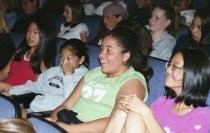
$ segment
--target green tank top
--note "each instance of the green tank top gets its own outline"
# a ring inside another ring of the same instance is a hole
[[[115,103],[115,99],[120,89],[123,85],[123,84],[129,80],[134,79],[138,79],[145,86],[143,87],[147,88],[145,78],[144,77],[141,73],[137,72],[131,67],[124,73],[121,75],[117,77],[110,78],[106,78],[105,74],[101,72],[101,68],[99,67],[92,70],[87,74],[85,75],[84,80],[84,86],[81,91],[80,96],[80,97],[73,107],[71,109],[79,114],[77,116],[81,121],[85,122],[95,120],[100,118],[109,117]],[[146,89],[145,94],[144,101],[146,101],[148,97],[148,93],[147,89]]]

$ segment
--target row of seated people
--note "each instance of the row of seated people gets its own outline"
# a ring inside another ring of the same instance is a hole
[[[149,57],[148,61],[149,65],[153,68],[154,72],[154,75],[152,79],[151,77],[150,83],[157,87],[151,87],[151,92],[152,94],[154,90],[154,94],[155,95],[155,92],[160,92],[160,94],[156,94],[158,95],[156,96],[152,96],[154,98],[148,100],[148,104],[150,104],[161,94],[163,94],[163,91],[160,90],[160,88],[163,88],[164,83],[165,63],[168,61],[162,60],[157,58]],[[99,60],[98,59],[98,55],[100,51],[100,47],[96,45],[87,44],[87,49],[88,47],[87,53],[89,57],[89,68],[90,70],[98,66],[100,66]],[[60,54],[60,48],[64,43],[66,40],[67,39],[57,38],[56,41],[57,53],[55,61],[55,65],[58,66],[59,64],[60,57],[59,52]],[[12,33],[14,34],[11,34],[13,41],[18,45],[24,39],[24,35],[22,34],[16,33]],[[159,82],[161,86],[156,86],[156,84],[159,84]]]
[[[160,67],[164,70],[165,70],[165,64],[162,65],[164,66]],[[156,65],[155,64],[154,69],[156,69]],[[158,83],[160,83],[160,79],[159,78]],[[165,74],[161,74],[163,75],[164,78],[165,76]],[[164,82],[163,84],[160,84],[164,86]],[[122,32],[117,32],[120,33],[124,33]],[[152,65],[151,64],[151,66],[152,66]],[[161,87],[160,86],[160,88],[161,88]],[[157,89],[157,88],[156,87],[156,89]]]
[[[99,18],[95,17],[86,17],[85,21],[84,21],[87,26],[87,27],[83,24],[78,24],[78,28],[77,25],[74,30],[68,27],[69,25],[66,27],[62,25],[61,26],[62,31],[58,34],[59,37],[67,39],[74,37],[81,39],[85,42],[89,41],[93,44],[100,44],[101,40],[101,39],[107,32],[115,27],[124,23],[128,16],[126,15],[128,14],[125,10],[121,9],[115,5],[111,6],[108,7],[110,8],[105,8],[104,13],[104,17],[105,16],[103,21],[105,25],[105,29],[101,29],[101,35],[100,32],[98,33],[99,27],[101,21]],[[171,31],[166,30],[173,25],[170,22],[169,24],[160,30],[165,31],[165,30],[168,32],[164,32],[164,37],[163,35],[159,36],[159,31],[152,30],[156,27],[152,26],[149,27],[149,28],[153,38],[152,38],[154,42],[153,45],[152,51],[149,56],[151,56],[167,60],[169,60],[170,56],[171,56],[172,50],[176,43],[176,40],[169,34]],[[182,27],[177,31],[176,35],[176,39],[178,40],[180,36],[187,34],[188,34],[186,28],[187,27]],[[50,16],[53,18],[55,23],[57,23],[55,27],[60,27],[60,24],[62,17],[54,16]],[[69,7],[73,9],[77,7],[79,5],[75,5],[71,3],[66,3],[67,6],[65,8],[67,11]],[[163,6],[161,7],[156,7],[167,13],[170,13],[170,9],[168,9]],[[69,16],[68,15],[66,10],[64,14],[66,21],[67,22]],[[170,14],[168,20],[173,21],[173,19],[171,16],[175,16],[172,14]],[[116,16],[110,19],[107,15],[110,15],[108,14],[112,14]],[[112,23],[116,23],[114,21],[118,23],[113,25]],[[162,49],[162,47],[165,47],[165,50]],[[64,23],[65,26],[68,23]],[[97,32],[99,36],[96,36]],[[158,45],[158,44],[162,44],[163,45]],[[149,19],[153,20],[152,18]],[[165,25],[164,22],[163,25]],[[154,12],[155,14],[155,9]],[[119,22],[117,21],[120,20]]]

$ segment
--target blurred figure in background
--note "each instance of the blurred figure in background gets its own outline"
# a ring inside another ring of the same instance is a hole
[[[89,16],[94,15],[95,11],[95,8],[93,3],[92,0],[81,0],[82,3],[84,8],[85,15],[91,15]]]
[[[84,22],[83,23],[84,15],[85,15],[84,12],[83,6],[80,1],[68,0],[65,3],[64,10],[63,14],[65,18],[65,22],[62,24],[61,25],[60,30],[57,36],[60,38],[69,39],[74,38],[82,40],[83,42],[87,42],[88,36],[88,28]]]
[[[194,9],[191,9],[192,0],[175,0],[175,5],[179,10],[182,17],[183,22],[185,25],[189,27],[191,25],[195,11]]]
[[[130,18],[138,20],[143,26],[147,25],[149,24],[149,20],[151,13],[153,9],[153,1],[151,0],[136,0],[136,4],[134,8],[130,10],[130,13],[129,11]]]
[[[0,5],[0,71],[5,67],[11,58],[14,53],[16,49],[14,44],[12,40],[11,39],[10,34],[10,30],[7,24],[5,17],[5,15]]]
[[[39,0],[21,0],[21,4],[23,12],[24,12],[23,16],[18,19],[15,23],[11,31],[14,32],[22,33],[26,33],[27,29],[27,28],[29,24],[33,18],[38,16],[42,13],[41,12],[39,9]]]
[[[171,35],[174,34],[174,30],[175,12],[173,8],[168,5],[160,5],[155,7],[149,20],[149,28],[153,41],[153,46],[150,56],[158,58],[165,60],[169,60],[172,54],[173,49],[176,43],[176,39]]]
[[[102,38],[107,35],[110,31],[119,26],[125,25],[127,24],[128,14],[127,10],[125,8],[118,4],[114,3],[113,3],[109,5],[104,8],[103,12],[104,16],[103,17],[103,21],[104,25],[103,26],[94,39],[89,42],[89,44],[100,45],[102,44]]]
[[[96,15],[103,16],[104,15],[103,12],[104,8],[109,5],[113,3],[119,4],[120,5],[126,9],[127,11],[127,6],[125,2],[122,0],[109,0],[104,2],[102,4],[96,8],[95,13]]]

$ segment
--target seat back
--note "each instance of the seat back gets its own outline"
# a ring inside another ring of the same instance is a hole
[[[100,66],[99,60],[98,57],[100,51],[100,47],[96,45],[87,45],[88,49],[87,53],[89,57],[89,68],[90,70],[96,67]]]
[[[66,131],[57,125],[49,121],[45,120],[45,119],[38,116],[29,116],[28,121],[32,124],[34,128],[37,133],[67,133]]]
[[[16,48],[18,48],[18,47],[23,40],[25,36],[25,34],[24,33],[20,33],[12,32],[11,31],[10,36],[12,40],[15,45]]]
[[[60,30],[61,24],[65,22],[65,18],[62,14],[48,13],[49,18],[51,18],[51,19],[54,24],[56,31],[57,32],[61,31]]]
[[[88,37],[88,41],[92,41],[90,40],[94,39],[98,32],[100,27],[101,19],[99,16],[85,16],[84,23],[87,25],[89,33]]]
[[[56,43],[56,55],[55,62],[55,66],[58,66],[60,63],[60,48],[64,43],[64,42],[68,40],[61,38],[57,38]]]
[[[165,86],[164,82],[165,82],[166,64],[167,61],[151,57],[148,57],[148,65],[152,67],[153,71],[153,75],[151,79],[149,80],[149,84],[150,90],[148,100],[145,102],[149,105],[159,97],[164,95],[165,90]]]
[[[209,90],[208,96],[206,102],[206,103],[210,108],[210,92]]]
[[[20,118],[22,117],[21,108],[17,103],[8,97],[1,94],[0,95],[0,106],[1,104],[0,111],[0,119],[3,118]]]

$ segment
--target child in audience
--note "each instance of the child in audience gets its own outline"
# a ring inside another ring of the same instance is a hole
[[[39,74],[50,67],[54,66],[55,57],[56,53],[55,38],[55,32],[53,24],[45,15],[34,18],[28,27],[27,33],[26,34],[26,38],[20,46],[14,56],[9,62],[0,72],[0,90],[8,88],[11,88],[11,86],[23,84],[28,80],[36,81],[37,75]]]
[[[137,93],[139,98],[145,101],[148,96],[146,81],[143,75],[144,73],[146,78],[148,75],[148,68],[146,59],[139,50],[138,36],[131,30],[127,28],[120,27],[113,30],[108,34],[104,37],[99,56],[99,59],[101,63],[101,67],[96,68],[92,70],[84,76],[78,84],[71,95],[67,99],[65,102],[53,111],[51,119],[52,121],[56,121],[58,119],[57,114],[61,114],[61,112],[65,112],[65,109],[71,111],[68,113],[74,112],[78,113],[78,116],[71,115],[70,118],[66,118],[71,122],[67,124],[60,122],[55,122],[69,132],[75,132],[73,133],[81,132],[86,133],[99,132],[103,132],[111,114],[115,109],[115,102],[122,94]],[[75,124],[74,120],[78,118],[83,123]]]
[[[82,22],[84,18],[84,13],[83,6],[79,1],[75,1],[67,0],[65,4],[64,11],[63,16],[64,14],[65,20],[66,21],[62,24],[61,25],[60,31],[57,36],[60,38],[68,39],[75,38],[82,40],[83,42],[87,42],[88,36],[88,28],[85,23]]]
[[[141,100],[134,94],[122,95],[118,102],[117,108],[112,117],[109,123],[106,128],[105,133],[171,133],[209,133],[210,129],[210,110],[206,103],[207,98],[210,86],[210,62],[208,58],[205,54],[198,50],[192,50],[186,49],[177,52],[166,66],[166,78],[165,82],[166,90],[166,95],[159,98],[152,104],[150,108]]]
[[[178,40],[176,45],[173,50],[174,53],[181,49],[199,49],[201,48],[203,50],[210,56],[210,46],[209,48],[210,40],[210,13],[209,15],[210,9],[208,8],[201,8],[196,11],[194,17],[192,21],[192,25],[190,26],[190,30],[191,34],[180,37],[180,40]]]
[[[149,20],[149,29],[153,40],[152,49],[150,56],[158,58],[165,60],[169,60],[172,54],[173,49],[176,43],[176,41],[172,34],[174,31],[174,24],[175,16],[174,18],[175,13],[174,9],[168,5],[158,5],[160,6],[156,6],[152,12],[151,16]]]
[[[11,87],[7,92],[4,92],[4,94],[9,95],[19,95],[32,92],[39,94],[34,99],[30,104],[30,108],[26,110],[28,110],[28,112],[39,112],[53,110],[58,106],[62,104],[67,97],[71,94],[74,88],[80,80],[88,70],[87,68],[88,66],[88,59],[86,47],[82,41],[77,39],[70,39],[63,44],[60,49],[60,66],[53,67],[40,74],[37,80],[37,81],[34,82],[30,80],[26,82],[27,83],[22,85],[16,86]]]

